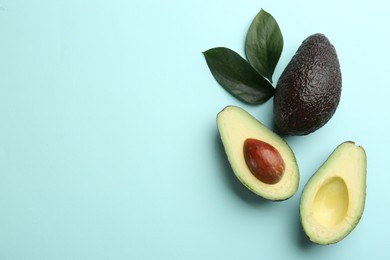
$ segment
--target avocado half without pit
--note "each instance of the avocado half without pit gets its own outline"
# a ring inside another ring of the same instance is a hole
[[[217,116],[217,124],[221,139],[229,162],[235,175],[243,185],[256,194],[264,198],[271,200],[284,200],[289,198],[296,193],[299,182],[299,172],[295,156],[287,143],[279,136],[273,132],[241,108],[234,106],[226,106]]]
[[[302,193],[300,205],[300,214],[302,227],[309,239],[313,242],[319,244],[330,244],[338,242],[347,236],[357,225],[363,213],[365,203],[366,191],[366,154],[363,148],[354,144],[353,142],[345,142],[337,147],[316,173],[314,173],[305,186]]]

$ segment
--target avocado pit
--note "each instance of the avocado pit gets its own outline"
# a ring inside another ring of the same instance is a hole
[[[259,180],[264,183],[269,184],[274,184],[278,183],[281,179],[284,173],[285,165],[283,160],[279,152],[271,145],[265,142],[252,138],[247,138],[244,143],[244,153],[245,161],[249,169],[254,176]]]

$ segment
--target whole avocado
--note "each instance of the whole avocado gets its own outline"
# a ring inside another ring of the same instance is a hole
[[[305,39],[281,75],[278,81],[274,98],[274,118],[275,124],[281,133],[291,135],[305,135],[313,132],[320,128],[328,122],[335,112],[340,100],[342,84],[342,80],[339,61],[334,47],[325,35],[321,34],[314,34]]]

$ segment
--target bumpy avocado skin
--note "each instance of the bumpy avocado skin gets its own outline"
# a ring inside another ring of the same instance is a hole
[[[311,133],[320,128],[328,122],[335,112],[340,100],[342,84],[342,80],[339,62],[335,48],[330,42],[324,34],[315,34],[308,37],[301,45],[281,75],[278,81],[274,98],[274,118],[275,124],[281,133],[291,135],[305,135]]]

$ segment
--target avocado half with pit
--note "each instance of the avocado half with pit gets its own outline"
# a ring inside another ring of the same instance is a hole
[[[235,175],[243,185],[256,194],[264,198],[271,200],[284,200],[289,198],[295,194],[298,188],[299,180],[299,172],[295,156],[288,144],[282,138],[258,121],[247,112],[241,108],[234,106],[226,106],[217,116],[217,124],[221,139],[229,162]]]
[[[363,213],[364,209],[366,194],[366,154],[363,148],[354,144],[355,143],[349,141],[343,143],[337,147],[316,173],[314,173],[305,186],[302,193],[300,205],[300,214],[302,227],[309,239],[313,242],[319,244],[332,244],[340,241],[348,235],[357,225]]]

